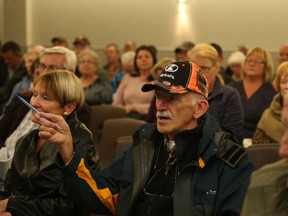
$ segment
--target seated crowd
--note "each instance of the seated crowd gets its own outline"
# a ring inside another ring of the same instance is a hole
[[[286,108],[284,101],[288,91],[288,59],[285,53],[286,44],[279,48],[279,64],[275,73],[272,58],[269,52],[262,47],[252,47],[245,53],[239,50],[232,53],[228,60],[228,68],[222,68],[223,55],[221,47],[215,43],[202,43],[196,44],[186,41],[174,49],[175,55],[157,60],[157,48],[153,45],[137,45],[132,40],[124,43],[123,54],[117,44],[109,43],[105,49],[106,63],[102,63],[87,37],[80,35],[73,42],[74,48],[70,50],[66,39],[62,37],[55,37],[51,39],[52,47],[32,46],[23,56],[19,45],[11,40],[1,45],[0,66],[0,171],[1,188],[0,215],[86,215],[93,213],[104,215],[204,215],[236,215],[261,215],[248,203],[252,199],[258,173],[253,173],[250,187],[250,175],[255,170],[245,150],[248,141],[248,145],[276,143],[286,146],[287,139],[281,141],[287,132],[288,120],[282,116],[282,110]],[[148,124],[139,128],[133,137],[133,144],[106,169],[102,170],[99,165],[99,154],[95,149],[89,126],[93,124],[90,117],[91,107],[104,104],[117,107],[125,111],[126,117],[143,120]],[[40,116],[21,102],[16,95],[20,96],[40,112]],[[284,152],[282,146],[281,157],[288,157]],[[189,205],[188,209],[183,211],[182,205]],[[210,178],[216,179],[211,183]]]

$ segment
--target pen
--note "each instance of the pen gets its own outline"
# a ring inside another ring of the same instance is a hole
[[[22,102],[35,113],[39,115],[39,116],[48,120],[45,116],[44,116],[36,109],[32,106],[25,100],[21,97],[22,96],[17,95],[18,99]]]

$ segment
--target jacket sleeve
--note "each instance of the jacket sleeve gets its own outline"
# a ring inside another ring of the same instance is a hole
[[[67,189],[68,196],[72,198],[78,207],[86,210],[89,212],[100,214],[116,214],[116,208],[118,200],[120,179],[122,171],[123,164],[125,160],[125,153],[120,157],[110,166],[106,169],[102,171],[97,173],[93,173],[84,159],[76,148],[74,157],[71,161],[67,166],[63,168]]]
[[[74,130],[71,127],[72,135],[73,133],[74,146],[76,146],[79,152],[84,156],[85,156],[85,160],[91,169],[98,171],[100,170],[100,166],[98,153],[96,152],[92,136],[91,132],[82,124],[81,124],[78,126],[82,129]]]

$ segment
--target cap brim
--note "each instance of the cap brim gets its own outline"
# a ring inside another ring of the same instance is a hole
[[[168,86],[157,80],[146,83],[142,86],[141,90],[144,92],[153,91],[151,90],[159,89],[171,94],[182,94],[188,92],[188,90],[182,87],[179,89],[174,86]]]

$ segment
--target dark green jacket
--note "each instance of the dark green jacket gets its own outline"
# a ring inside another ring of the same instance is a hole
[[[196,160],[194,159],[182,169],[174,186],[174,194],[173,199],[175,216],[196,215],[239,215],[242,207],[242,204],[248,184],[250,175],[254,168],[243,148],[229,139],[230,135],[221,131],[214,118],[207,114],[203,117],[204,123],[201,140],[200,138],[198,145],[198,156]],[[86,167],[84,159],[76,152],[74,158],[65,169],[69,195],[78,203],[80,207],[95,213],[106,214],[111,214],[122,216],[132,216],[133,212],[138,196],[142,191],[150,175],[154,152],[154,142],[160,141],[163,135],[158,132],[155,124],[147,124],[140,127],[134,135],[134,141],[132,146],[109,167],[105,170],[96,174],[90,172]],[[189,139],[181,134],[176,135],[175,141],[177,148],[184,142],[189,142]]]
[[[243,206],[243,216],[288,216],[288,163],[287,158],[286,160],[281,160],[277,162],[263,166],[262,168],[256,171],[252,174],[251,181],[246,196]]]

